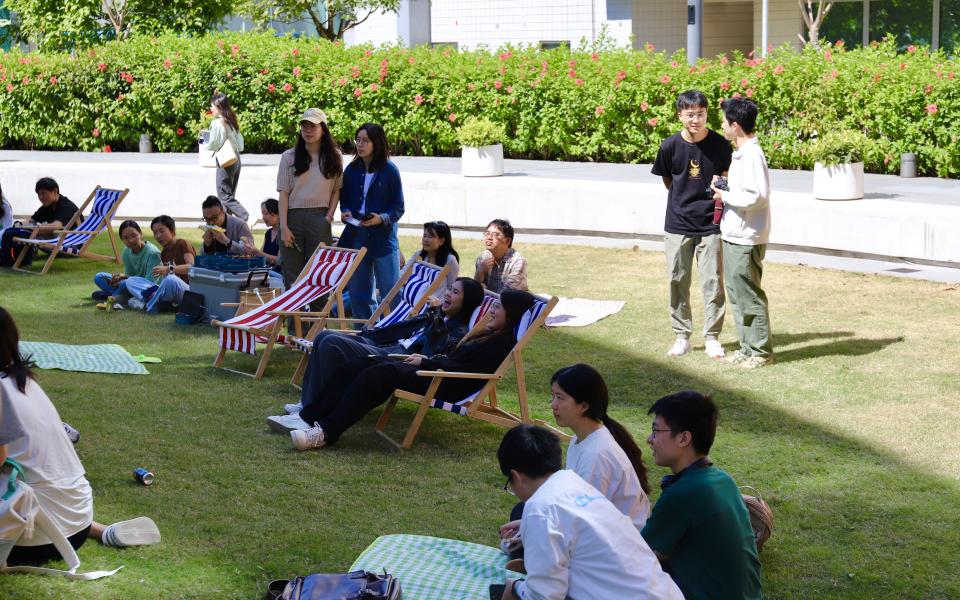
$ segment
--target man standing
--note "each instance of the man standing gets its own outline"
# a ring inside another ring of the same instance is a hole
[[[507,580],[503,596],[504,600],[519,598],[529,600],[562,600],[566,598],[581,600],[618,598],[682,600],[683,596],[677,586],[663,570],[656,557],[635,528],[632,521],[598,491],[573,471],[561,469],[562,452],[558,438],[544,427],[521,425],[507,431],[498,450],[498,459],[502,473],[507,477],[506,488],[525,503],[520,528],[524,549],[525,580]]]
[[[206,228],[203,237],[203,254],[226,252],[233,254],[241,254],[245,253],[243,241],[253,244],[253,236],[246,222],[232,215],[227,214],[217,196],[208,196],[202,205],[203,218],[206,224]]]
[[[489,223],[483,236],[484,250],[476,260],[474,279],[492,292],[499,293],[506,288],[528,291],[526,260],[512,247],[514,235],[514,230],[509,221],[502,219],[495,219]]]
[[[771,363],[773,359],[767,296],[761,286],[765,249],[769,239],[770,225],[769,197],[770,193],[769,174],[764,153],[757,140],[754,132],[758,108],[752,101],[742,98],[732,98],[723,103],[722,129],[726,138],[734,143],[736,147],[729,173],[728,192],[712,187],[715,199],[724,203],[720,225],[723,250],[723,268],[726,293],[732,307],[740,345],[738,351],[727,361],[744,368],[758,368]]]
[[[748,512],[736,483],[727,473],[713,466],[708,454],[715,438],[718,410],[711,398],[692,391],[684,391],[659,399],[647,413],[655,415],[648,440],[656,464],[670,469],[671,473],[661,481],[662,492],[641,533],[688,600],[713,598],[761,600],[760,565]]]
[[[664,238],[670,289],[670,311],[675,340],[667,355],[674,357],[689,353],[693,324],[690,303],[691,272],[695,255],[704,299],[705,319],[704,323],[705,353],[712,358],[721,358],[725,354],[718,339],[723,324],[724,308],[719,227],[714,221],[714,201],[710,185],[715,175],[725,174],[729,167],[732,153],[729,143],[718,134],[707,128],[707,100],[702,92],[690,89],[677,97],[676,106],[682,130],[668,138],[661,145],[651,173],[661,176],[668,191]]]

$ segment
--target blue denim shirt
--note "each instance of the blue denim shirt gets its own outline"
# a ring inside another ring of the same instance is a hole
[[[399,170],[393,162],[388,160],[385,166],[375,172],[366,197],[366,212],[379,214],[384,223],[380,226],[370,227],[357,227],[347,224],[340,238],[338,246],[352,248],[366,247],[368,254],[374,257],[381,257],[398,251],[397,223],[404,212],[404,202],[402,186]],[[363,202],[363,191],[365,174],[363,161],[354,161],[344,170],[343,185],[340,196],[340,211],[350,211],[356,219],[360,217],[360,209]]]

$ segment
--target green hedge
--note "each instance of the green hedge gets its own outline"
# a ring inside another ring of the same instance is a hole
[[[349,141],[356,125],[369,120],[384,123],[398,154],[452,155],[458,151],[455,128],[470,116],[485,116],[506,127],[505,150],[509,156],[539,159],[651,162],[662,139],[678,129],[672,102],[679,91],[695,87],[704,91],[712,103],[736,94],[751,96],[761,107],[760,133],[772,167],[810,168],[801,150],[819,132],[843,128],[861,130],[877,142],[867,158],[869,171],[895,172],[902,152],[917,152],[920,172],[942,176],[960,175],[960,83],[955,79],[960,66],[941,53],[911,47],[899,54],[893,41],[848,51],[838,44],[823,50],[778,48],[764,60],[735,55],[702,61],[691,69],[680,54],[672,57],[654,50],[604,50],[596,53],[524,48],[463,52],[441,48],[345,48],[338,43],[248,33],[192,38],[143,36],[72,55],[8,53],[0,56],[0,147],[91,150],[134,149],[141,133],[149,133],[159,151],[192,151],[212,89],[226,91],[238,110],[248,151],[275,151],[293,144],[298,113],[306,106],[319,106],[328,113],[336,139]],[[718,111],[712,110],[710,126],[718,127]]]

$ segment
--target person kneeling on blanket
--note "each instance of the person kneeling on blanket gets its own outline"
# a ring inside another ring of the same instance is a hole
[[[147,517],[140,517],[106,526],[93,520],[93,502],[91,486],[85,477],[84,469],[64,428],[57,410],[34,379],[27,361],[18,353],[19,334],[11,315],[0,306],[0,464],[8,458],[19,463],[23,470],[24,482],[31,486],[40,505],[76,550],[92,535],[105,545],[119,547],[157,544],[161,535],[154,522]],[[29,538],[17,540],[7,559],[6,566],[37,565],[62,558],[52,541],[38,531]]]
[[[559,439],[550,431],[540,426],[520,425],[506,432],[497,452],[501,472],[508,478],[504,488],[525,503],[519,533],[524,543],[526,579],[506,581],[503,599],[541,599],[562,600],[567,597],[582,600],[617,598],[682,600],[683,596],[674,581],[663,571],[657,558],[628,517],[575,472],[561,469],[562,452]]]

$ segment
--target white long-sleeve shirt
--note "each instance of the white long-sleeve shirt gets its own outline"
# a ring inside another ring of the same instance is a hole
[[[230,139],[236,153],[239,154],[244,150],[244,143],[242,135],[227,124],[221,116],[213,119],[209,131],[209,138],[206,144],[202,145],[203,149],[213,152],[218,152],[228,138]]]
[[[721,238],[730,243],[742,245],[759,245],[768,243],[770,230],[770,193],[769,172],[762,148],[754,137],[750,139],[734,152],[728,174],[729,191],[723,192],[722,196],[724,208],[720,224]]]
[[[524,600],[563,600],[568,597],[582,600],[619,598],[683,600],[682,593],[670,577],[663,571],[657,558],[633,525],[631,519],[622,513],[596,489],[571,470],[562,470],[551,475],[525,503],[520,531],[524,546],[524,557],[527,579],[518,583],[515,592]]]

